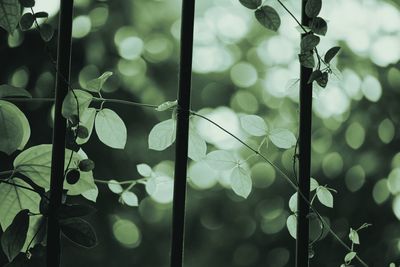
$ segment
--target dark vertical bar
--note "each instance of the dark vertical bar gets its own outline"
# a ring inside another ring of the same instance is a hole
[[[312,84],[308,82],[312,69],[301,66],[300,71],[300,112],[299,147],[299,192],[309,201],[310,179],[311,153],[311,135],[312,113]],[[309,221],[307,217],[309,213],[309,205],[298,193],[298,204],[296,250],[296,267],[308,267],[309,265],[308,251],[309,241]],[[302,13],[301,24],[308,27],[310,18],[305,14],[305,7],[307,0],[302,0]],[[302,38],[305,36],[302,33]]]
[[[182,7],[180,50],[180,72],[179,77],[178,100],[176,143],[175,161],[174,184],[173,215],[172,224],[172,233],[171,250],[170,267],[182,267],[183,263],[184,234],[185,212],[186,183],[187,171],[188,147],[189,119],[190,99],[191,84],[192,64],[193,42],[193,35],[195,8],[195,0],[183,0]]]
[[[68,85],[70,74],[71,48],[72,21],[73,13],[73,0],[61,0],[59,20],[58,44],[56,85],[55,98],[55,112],[53,133],[52,161],[50,187],[50,197],[47,236],[47,267],[56,267],[60,266],[60,256],[61,252],[60,245],[60,229],[58,220],[56,215],[61,203],[63,189],[64,175],[65,142],[66,126],[66,122],[61,113],[62,103],[68,91]]]

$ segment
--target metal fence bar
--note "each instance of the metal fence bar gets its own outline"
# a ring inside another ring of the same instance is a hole
[[[177,125],[176,138],[175,164],[174,181],[174,190],[172,228],[171,252],[170,259],[170,267],[182,267],[183,263],[184,235],[185,211],[187,170],[188,150],[189,121],[190,99],[191,86],[192,64],[193,42],[193,33],[195,9],[195,0],[183,0],[182,5],[182,10],[180,48],[180,70],[179,77],[178,100]]]
[[[310,180],[311,152],[311,136],[312,114],[312,83],[307,83],[312,72],[312,69],[301,66],[300,69],[300,112],[299,147],[299,192],[309,200]],[[309,248],[309,221],[308,216],[310,208],[307,202],[298,193],[297,235],[296,241],[296,267],[309,267],[309,261],[308,252]],[[308,18],[305,12],[305,7],[307,0],[302,0],[301,24],[308,27],[310,18]],[[303,33],[302,38],[305,36]]]
[[[57,57],[57,71],[55,97],[55,109],[53,133],[52,162],[51,168],[50,195],[49,211],[47,227],[47,267],[56,267],[60,266],[61,251],[60,244],[60,228],[57,216],[57,212],[61,204],[62,195],[63,191],[64,173],[65,143],[66,125],[66,121],[61,114],[62,104],[65,97],[68,92],[68,83],[70,75],[71,47],[72,22],[73,14],[73,0],[61,0],[59,19],[58,46]]]

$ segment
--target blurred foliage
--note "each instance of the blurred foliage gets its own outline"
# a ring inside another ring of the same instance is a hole
[[[388,266],[389,262],[400,263],[400,162],[398,125],[400,120],[398,104],[400,81],[400,17],[398,1],[366,0],[324,1],[322,15],[328,20],[329,34],[320,42],[323,51],[337,44],[343,47],[340,56],[332,62],[341,73],[324,89],[315,87],[312,174],[322,185],[327,184],[336,190],[333,210],[318,206],[323,214],[329,217],[333,229],[347,242],[350,227],[356,228],[365,222],[372,223],[371,227],[360,233],[361,245],[358,253],[372,266]],[[249,138],[241,128],[238,114],[257,114],[268,120],[273,127],[282,127],[298,132],[298,95],[297,91],[299,36],[295,23],[276,5],[282,17],[282,26],[277,34],[267,31],[235,0],[203,0],[197,2],[193,74],[192,106],[256,147],[260,140]],[[140,0],[110,1],[76,0],[73,36],[72,85],[77,89],[107,70],[115,73],[105,85],[106,97],[156,104],[176,98],[179,63],[180,0]],[[293,266],[295,242],[285,227],[286,219],[290,212],[288,203],[292,190],[273,168],[257,161],[250,165],[254,188],[248,199],[244,200],[229,190],[226,177],[215,175],[202,175],[203,167],[190,162],[185,249],[185,262],[188,267],[213,266]],[[139,198],[139,208],[118,204],[118,197],[105,186],[99,185],[98,212],[90,218],[99,236],[99,246],[90,250],[77,249],[68,242],[64,243],[63,266],[128,266],[159,267],[168,266],[170,239],[171,199],[151,199],[142,186],[133,189]],[[99,179],[129,180],[142,177],[137,173],[136,164],[145,163],[170,175],[173,168],[173,148],[159,153],[147,149],[147,137],[152,126],[171,115],[150,110],[106,103],[119,111],[128,127],[128,142],[124,151],[107,148],[94,136],[83,148],[96,163],[94,176]],[[0,31],[1,82],[28,89],[34,97],[51,97],[54,89],[54,68],[36,31],[17,32],[12,36]],[[32,125],[32,137],[27,146],[51,142],[50,104],[33,103],[20,105]],[[339,266],[346,252],[330,235],[314,245],[315,255],[310,266]],[[220,149],[236,150],[243,158],[250,153],[236,141],[204,121],[195,121],[204,140]],[[267,156],[291,174],[293,149],[285,151],[269,146],[264,148]],[[58,0],[37,0],[36,8],[50,13],[50,24],[57,25]],[[1,154],[1,166],[5,169],[12,165],[12,158]],[[295,14],[299,14],[299,0],[286,3]],[[48,47],[55,56],[55,37]]]

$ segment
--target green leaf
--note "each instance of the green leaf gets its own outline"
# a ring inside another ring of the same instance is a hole
[[[327,27],[327,22],[323,19],[319,17],[315,17],[311,22],[310,27],[313,33],[324,36],[327,32],[328,26]]]
[[[71,205],[67,204],[63,204],[60,209],[58,215],[59,219],[65,219],[70,218],[87,216],[92,214],[96,212],[96,209],[92,207],[87,205],[73,204]]]
[[[253,136],[263,136],[267,134],[268,128],[265,122],[261,117],[254,115],[245,115],[241,117],[240,116],[240,120],[242,128],[249,134]]]
[[[316,80],[318,84],[319,85],[323,88],[325,88],[328,82],[329,77],[327,72],[323,72],[325,73],[321,73],[323,74],[316,79]]]
[[[238,195],[244,198],[247,198],[251,191],[252,187],[252,182],[251,178],[249,174],[249,171],[240,166],[236,166],[232,171],[231,176],[231,186],[234,192]]]
[[[19,2],[21,5],[22,6],[26,8],[30,8],[35,6],[35,0],[19,0]]]
[[[161,151],[172,145],[172,144],[175,140],[176,121],[172,119],[168,119],[168,120],[163,121],[155,125],[151,130],[148,137],[148,143],[149,149],[160,151]]]
[[[318,188],[319,184],[314,178],[310,178],[310,192]]]
[[[150,177],[152,174],[152,169],[149,165],[145,164],[141,163],[143,164],[140,164],[136,165],[136,166],[138,173],[144,177]]]
[[[300,44],[302,53],[307,52],[314,49],[319,43],[321,38],[313,34],[307,34],[301,39],[301,43]]]
[[[290,148],[296,144],[297,140],[293,133],[286,129],[278,128],[271,130],[268,137],[274,145],[280,148],[286,149]]]
[[[104,85],[104,84],[107,80],[107,79],[113,75],[113,73],[108,71],[108,72],[103,73],[101,76],[88,82],[87,81],[86,87],[85,89],[92,92],[97,93],[101,91]]]
[[[30,29],[32,26],[35,20],[35,18],[32,13],[26,13],[24,14],[23,14],[19,22],[20,26],[22,31],[26,31]]]
[[[121,199],[123,203],[129,206],[138,206],[138,200],[137,195],[130,191],[126,191],[121,194]]]
[[[322,72],[320,70],[316,70],[312,72],[308,81],[308,85],[309,84],[316,80],[322,76]]]
[[[31,179],[34,183],[43,188],[48,189],[50,188],[50,174],[51,168],[52,148],[52,144],[44,144],[29,148],[18,155],[14,161],[14,168],[20,173]],[[69,195],[78,195],[90,190],[94,190],[98,187],[95,185],[92,172],[81,172],[79,181],[73,185],[68,184],[66,180],[64,183],[64,189],[67,189]],[[66,149],[64,167],[65,169],[73,152],[70,168],[78,168],[78,164],[83,158],[79,154],[68,149]]]
[[[45,42],[49,42],[52,38],[54,34],[54,30],[52,26],[49,24],[45,23],[40,26],[40,33],[41,37]]]
[[[336,46],[338,47],[333,47],[329,49],[326,53],[324,57],[324,61],[328,64],[337,54],[341,48],[341,47]]]
[[[103,109],[97,113],[95,121],[95,129],[98,136],[100,140],[106,145],[113,148],[120,149],[124,149],[127,139],[127,130],[125,125],[122,119],[118,115],[118,114],[113,111],[109,109]]]
[[[274,8],[271,7],[267,5],[265,5],[255,11],[255,16],[261,25],[273,31],[277,31],[279,29],[281,22],[279,15]]]
[[[297,220],[296,215],[293,214],[288,217],[286,222],[287,228],[291,236],[295,239],[296,239],[297,225]]]
[[[349,239],[355,244],[360,244],[358,232],[355,230],[351,228],[350,227]]]
[[[204,158],[206,157],[207,147],[206,143],[198,133],[194,126],[190,123],[189,130],[188,151],[188,157],[195,161],[199,161]]]
[[[331,193],[326,187],[321,186],[317,188],[317,197],[320,202],[327,207],[333,208],[333,197]]]
[[[160,111],[164,111],[177,106],[178,103],[176,99],[175,101],[168,101],[161,104],[156,108],[156,110],[162,112]]]
[[[23,247],[26,239],[29,226],[29,210],[24,209],[17,214],[9,227],[5,231],[1,237],[1,244],[3,250],[10,262],[17,256]]]
[[[297,212],[297,200],[298,196],[297,198],[298,193],[297,192],[295,193],[290,197],[289,202],[289,207],[292,212],[295,213]]]
[[[8,184],[0,183],[0,225],[3,230],[7,229],[11,224],[16,215],[21,211],[27,209],[33,213],[39,213],[39,205],[41,198],[37,193],[23,188]],[[35,236],[36,230],[38,226],[38,222],[42,219],[40,216],[31,216],[30,219],[30,225],[28,233],[27,242],[25,243],[25,247],[30,240]],[[9,182],[32,189],[32,187],[21,179],[19,178],[12,178]]]
[[[111,192],[118,194],[122,193],[123,191],[123,189],[121,185],[115,180],[111,180],[109,181],[108,182],[108,188],[109,188]]]
[[[77,144],[81,145],[87,142],[89,139],[93,130],[94,123],[96,115],[96,109],[94,108],[88,108],[83,111],[83,114],[80,114],[81,116],[80,126],[84,126],[88,131],[88,136],[85,138],[77,137],[76,142]]]
[[[18,107],[11,103],[6,101],[0,100],[0,150],[10,155],[11,154],[18,149],[23,149],[28,141],[30,137],[31,132],[29,123],[27,119],[24,114]]]
[[[252,9],[257,9],[262,3],[262,1],[260,0],[239,0],[240,3],[247,8]]]
[[[315,66],[315,62],[314,58],[313,53],[312,51],[308,51],[303,53],[302,53],[297,56],[299,56],[299,60],[301,65],[307,68],[314,68]]]
[[[79,109],[79,115],[81,118],[85,111],[89,106],[93,98],[93,96],[89,93],[82,90],[76,90],[78,89],[72,91],[70,89],[63,101],[62,109],[62,113],[63,117],[67,119],[70,118],[75,115],[77,116],[78,114],[78,107]]]
[[[238,165],[238,161],[237,160],[232,154],[233,153],[223,150],[217,150],[207,154],[206,159],[207,164],[208,164],[212,169],[224,171],[222,170],[228,170],[232,169]]]
[[[32,98],[32,96],[29,92],[22,88],[11,86],[12,85],[2,84],[4,85],[0,85],[0,98],[11,97],[23,97]]]
[[[322,6],[322,0],[307,0],[307,2],[305,8],[305,12],[308,17],[312,18],[318,16],[319,12],[320,13]]]
[[[46,12],[36,12],[38,13],[34,13],[34,17],[37,18],[48,18],[49,14]]]
[[[13,33],[17,26],[19,21],[21,8],[18,0],[0,0],[0,27],[6,30],[8,33],[13,34]]]
[[[78,218],[70,218],[66,219],[60,220],[60,227],[61,231],[64,235],[66,237],[71,241],[79,245],[87,248],[91,248],[97,246],[97,238],[95,233],[92,227],[89,223],[82,219]]]
[[[356,252],[350,252],[346,254],[344,260],[347,264],[351,262],[355,257],[356,256]]]

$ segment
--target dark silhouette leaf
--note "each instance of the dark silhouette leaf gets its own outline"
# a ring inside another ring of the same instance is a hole
[[[329,49],[326,53],[324,57],[324,61],[327,63],[331,63],[330,62],[337,54],[341,48],[339,47],[333,47]]]
[[[311,18],[313,18],[317,16],[321,10],[322,6],[322,0],[308,0],[306,4],[305,11],[306,15]]]
[[[252,9],[256,9],[261,5],[262,1],[260,0],[239,0],[240,3],[247,8]]]
[[[259,23],[268,29],[269,29],[273,31],[277,31],[280,26],[281,22],[279,15],[274,8],[266,5],[255,11],[255,16]]]
[[[87,248],[91,248],[97,245],[97,238],[95,233],[91,225],[86,221],[82,219],[78,218],[71,218],[67,219],[60,220],[60,225],[62,233],[70,240],[75,243],[79,245]]]
[[[10,226],[6,229],[1,238],[1,244],[3,250],[10,262],[18,255],[22,248],[25,242],[27,235],[29,224],[29,210],[24,209],[20,211],[15,217],[13,221]]]

